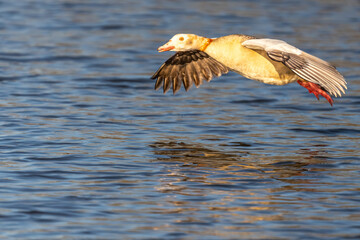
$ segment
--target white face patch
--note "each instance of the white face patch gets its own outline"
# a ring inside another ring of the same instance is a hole
[[[183,35],[184,34],[177,34],[175,35],[171,38],[169,42],[171,42],[171,44],[175,47],[174,51],[182,50],[183,46],[184,39],[185,39]]]
[[[171,44],[175,47],[173,51],[184,51],[189,50],[193,47],[190,45],[189,44],[189,39],[193,38],[191,34],[177,34],[173,36],[169,42],[171,41]]]
[[[179,43],[184,42],[186,41],[188,37],[187,38],[187,34],[178,34],[174,35],[171,39],[173,41]]]

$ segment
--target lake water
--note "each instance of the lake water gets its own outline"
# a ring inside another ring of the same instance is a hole
[[[0,102],[1,148],[0,177],[0,239],[360,239],[360,42],[360,2],[355,0],[339,1],[261,1],[145,0],[141,1],[24,0],[0,2]],[[180,31],[211,37],[240,33],[281,39],[334,64],[347,80],[349,89],[343,98],[336,98],[333,108],[323,98],[319,101],[298,84],[272,86],[249,80],[233,72],[186,92],[182,90],[175,95],[152,90],[155,82],[149,78],[172,53],[157,53],[156,48]]]

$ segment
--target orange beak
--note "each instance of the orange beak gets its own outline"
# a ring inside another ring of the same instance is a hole
[[[175,48],[175,46],[170,45],[170,41],[168,42],[162,46],[161,46],[157,49],[159,53],[160,52],[169,51]]]

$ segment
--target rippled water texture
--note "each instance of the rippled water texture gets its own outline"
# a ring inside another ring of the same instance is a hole
[[[237,1],[147,0],[139,1],[24,0],[0,2],[0,101],[1,147],[0,178],[0,239],[356,239],[360,238],[360,126],[359,122],[360,104],[360,2],[355,0],[341,1]],[[156,48],[178,32],[194,33],[211,37],[239,33],[282,39],[298,47],[333,63],[347,79],[349,88],[345,97],[336,99],[333,108],[323,98],[319,101],[296,83],[280,87],[248,80],[236,74],[229,74],[186,92],[182,90],[176,95],[153,91],[154,81],[149,78],[172,53],[157,53]]]

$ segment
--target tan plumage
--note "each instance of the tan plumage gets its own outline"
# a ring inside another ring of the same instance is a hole
[[[188,90],[194,82],[197,87],[202,84],[202,80],[210,81],[213,76],[219,76],[226,73],[230,70],[239,73],[247,78],[275,85],[283,85],[296,81],[318,97],[319,94],[323,96],[332,104],[332,100],[329,94],[336,97],[345,92],[346,86],[346,82],[342,75],[331,65],[327,62],[300,50],[290,45],[283,41],[274,39],[258,39],[254,37],[245,35],[230,35],[212,39],[206,38],[191,34],[176,34],[168,43],[158,48],[159,52],[166,51],[177,51],[177,53],[164,63],[152,77],[153,79],[157,79],[155,86],[156,90],[163,85],[164,92],[170,89],[172,83],[174,93],[180,89],[182,81],[186,90]]]

